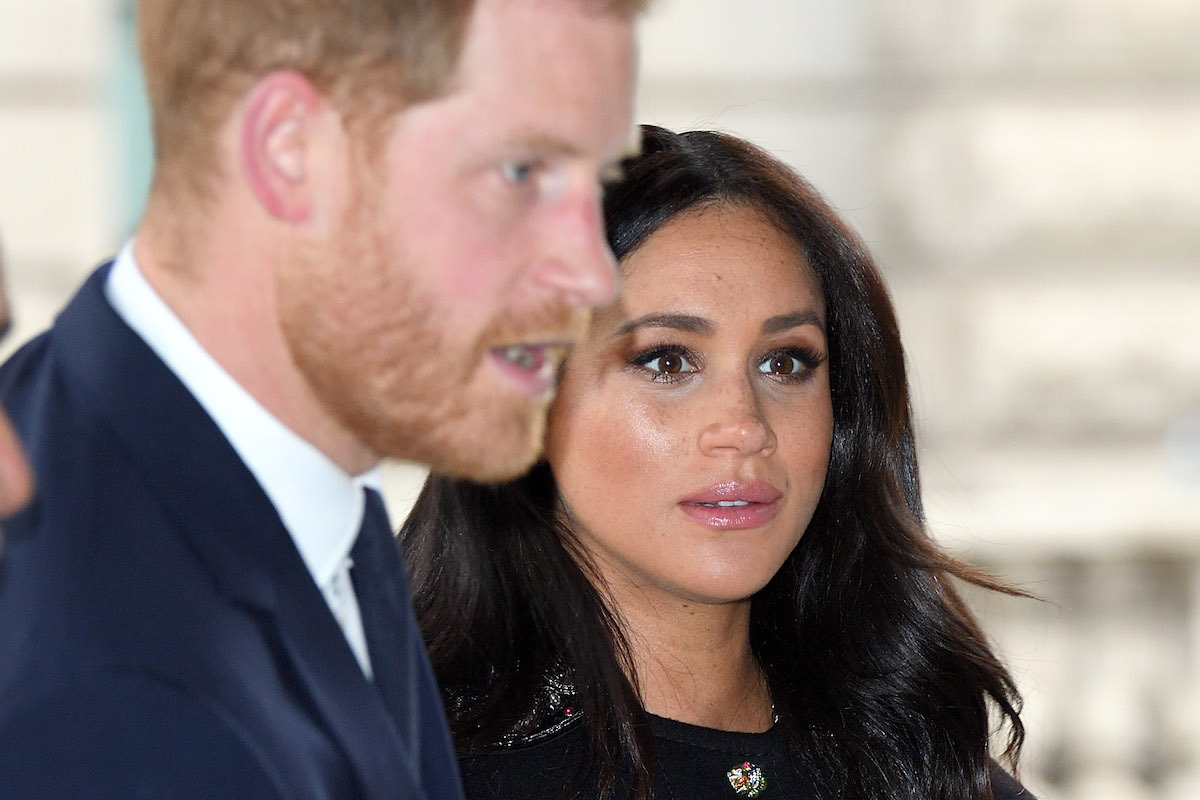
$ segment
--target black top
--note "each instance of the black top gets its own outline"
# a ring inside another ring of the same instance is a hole
[[[776,725],[766,732],[756,734],[714,730],[650,715],[655,751],[653,794],[655,800],[736,800],[740,798],[759,798],[763,800],[816,800],[819,796],[802,763],[790,746],[782,726]],[[582,726],[576,721],[535,742],[478,753],[462,760],[461,764],[467,800],[506,800],[513,798],[557,800],[572,779],[583,745]],[[993,771],[994,800],[1036,800],[999,767]],[[580,780],[582,788],[566,796],[572,800],[590,800],[598,797],[594,781]]]

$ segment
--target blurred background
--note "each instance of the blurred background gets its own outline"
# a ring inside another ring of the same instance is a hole
[[[887,274],[901,316],[921,432],[928,517],[937,536],[956,553],[1008,577],[1042,601],[971,595],[1027,695],[1028,742],[1022,778],[1044,800],[1195,800],[1200,797],[1200,46],[1200,2],[1183,0],[660,0],[642,27],[643,60],[638,119],[675,128],[715,128],[742,135],[772,150],[807,176],[863,234]],[[4,352],[46,326],[85,274],[117,250],[141,210],[151,156],[131,30],[133,0],[4,0],[0,18],[0,236],[18,322]],[[394,518],[402,517],[422,474],[415,466],[389,465],[386,486]]]

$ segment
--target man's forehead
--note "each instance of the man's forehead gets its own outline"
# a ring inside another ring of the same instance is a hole
[[[600,65],[595,61],[633,57],[635,25],[632,19],[603,9],[588,0],[477,0],[464,30],[458,59],[449,81],[450,85],[464,81],[502,83],[509,78],[508,70],[519,69],[531,70],[545,80],[571,83]],[[556,61],[546,62],[547,57],[556,57]],[[510,87],[519,90],[522,86],[517,84]]]
[[[580,158],[608,163],[637,152],[638,135],[631,118],[636,55],[631,22],[612,14],[598,13],[588,0],[478,0],[459,61],[440,96],[410,106],[400,112],[399,127],[427,131],[453,142],[471,158],[499,150],[552,157]],[[494,26],[480,26],[483,13],[505,20]],[[544,15],[528,15],[531,8],[554,8]]]

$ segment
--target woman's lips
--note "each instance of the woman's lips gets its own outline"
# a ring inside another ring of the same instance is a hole
[[[686,516],[710,528],[730,530],[747,529],[760,526],[772,520],[778,514],[782,493],[772,485],[761,480],[746,484],[733,481],[714,485],[681,500],[678,505]]]

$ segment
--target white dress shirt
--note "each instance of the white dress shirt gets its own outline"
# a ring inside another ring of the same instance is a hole
[[[359,608],[350,578],[350,553],[363,518],[363,486],[379,486],[376,470],[351,477],[325,455],[278,420],[228,374],[200,344],[139,271],[131,241],[123,247],[110,272],[105,287],[106,297],[118,315],[136,332],[182,382],[220,428],[274,506],[366,676],[371,677],[371,669]]]

